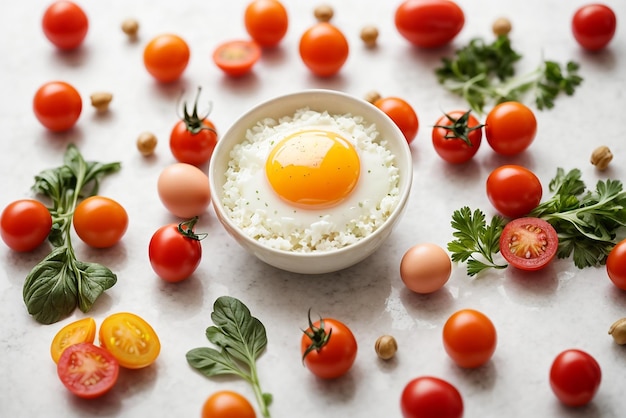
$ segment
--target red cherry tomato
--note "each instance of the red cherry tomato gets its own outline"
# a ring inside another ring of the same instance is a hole
[[[109,391],[116,384],[119,374],[119,363],[110,352],[89,342],[83,342],[68,346],[63,352],[58,360],[57,367],[58,376],[67,389],[78,397],[89,399],[100,397]]]
[[[523,104],[518,102],[511,101],[498,104],[487,114],[485,125],[485,134],[487,142],[496,153],[503,155],[515,155],[520,153],[528,148],[534,140],[537,130],[537,122],[532,110]]]
[[[610,279],[615,286],[623,290],[626,290],[626,238],[615,245],[607,257],[606,266],[607,273]]]
[[[459,366],[465,368],[475,368],[481,366],[490,360],[496,348],[497,340],[497,335],[495,327],[489,318],[481,312],[471,309],[463,309],[452,314],[443,326],[443,341],[445,350],[454,362]]]
[[[0,230],[2,239],[8,247],[15,251],[24,252],[32,251],[38,247],[45,241],[51,230],[52,224],[52,218],[50,212],[43,204],[38,201],[30,199],[24,199],[15,201],[9,204],[3,211],[0,218]]]
[[[406,0],[396,9],[395,18],[395,25],[399,33],[411,43],[419,47],[428,48],[435,48],[443,46],[452,41],[464,26],[465,20],[463,11],[455,2],[448,0]]]
[[[443,115],[436,123],[432,131],[432,140],[433,146],[438,155],[447,162],[454,164],[459,164],[469,161],[477,152],[482,141],[482,129],[483,125],[468,111],[463,111],[457,110]]]
[[[515,219],[506,224],[502,232],[499,243],[501,253],[508,263],[513,266],[522,270],[531,271],[535,271],[543,268],[549,264],[555,256],[558,248],[558,236],[556,231],[552,225],[542,219],[529,217]]]
[[[380,109],[392,119],[400,129],[409,144],[413,141],[417,134],[419,126],[418,116],[411,105],[403,99],[396,97],[387,97],[378,99],[373,104]]]
[[[594,397],[601,383],[601,369],[597,361],[589,354],[583,351],[575,349],[570,349],[562,352],[555,358],[550,370],[550,384],[552,389],[556,396],[563,404],[574,407],[582,406],[588,404]]]
[[[517,165],[503,165],[493,170],[488,177],[486,184],[486,192],[489,200],[495,209],[506,217],[515,218],[523,216],[527,214],[531,211],[540,203],[542,195],[542,187],[541,183],[535,174],[524,167]]]
[[[108,248],[118,243],[124,235],[128,226],[128,215],[124,207],[114,200],[103,196],[92,196],[87,198],[78,204],[74,212],[73,221],[74,228],[79,238],[88,245],[95,248]]]
[[[572,32],[577,42],[584,48],[590,51],[597,51],[606,47],[610,42],[614,36],[616,30],[617,22],[616,16],[613,10],[609,7],[603,4],[589,4],[581,7],[576,11],[572,19]]]
[[[178,224],[174,224],[166,225],[158,229],[153,235],[149,244],[149,257],[152,268],[157,275],[164,280],[170,282],[179,282],[189,277],[196,270],[200,263],[202,255],[202,249],[200,241],[201,237],[197,235],[193,232],[193,227],[198,219],[194,218],[192,220]]]
[[[314,74],[321,77],[328,77],[337,74],[348,58],[349,52],[349,45],[344,35],[338,28],[327,22],[318,22],[304,32],[299,43],[299,52],[302,60],[306,67]]]
[[[170,134],[170,150],[178,162],[191,164],[197,166],[207,163],[210,159],[217,142],[217,132],[214,124],[207,118],[198,114],[197,104],[200,93],[199,88],[192,112],[190,114],[185,103],[183,117],[175,125]]]
[[[55,81],[46,83],[39,88],[36,93],[33,100],[33,110],[38,121],[46,128],[54,132],[59,132],[66,131],[73,127],[79,118],[82,111],[82,100],[79,93],[74,87],[67,83],[62,81]]]
[[[316,376],[325,379],[332,379],[340,377],[349,371],[355,361],[358,349],[356,340],[350,329],[343,322],[330,318],[324,318],[312,323],[309,318],[309,327],[302,336],[301,341],[301,352],[303,356],[303,361],[306,367]]]
[[[71,50],[80,46],[87,35],[89,23],[87,16],[81,7],[70,1],[61,0],[53,2],[46,10],[42,19],[42,28],[44,33],[48,40],[58,48],[62,50]]]
[[[272,47],[278,45],[285,35],[288,28],[288,15],[286,9],[280,1],[276,0],[252,0],[245,9],[244,21],[247,32],[255,42],[264,47]]]
[[[260,58],[262,52],[260,47],[256,42],[241,40],[235,40],[220,44],[215,50],[213,54],[214,63],[226,74],[233,77],[239,77],[249,73]]]
[[[402,414],[404,418],[461,418],[464,410],[463,400],[458,390],[453,385],[446,381],[435,377],[425,376],[413,379],[406,385],[402,393],[400,402]]]
[[[162,34],[153,38],[144,48],[143,59],[145,67],[149,73],[158,81],[164,83],[169,83],[177,80],[181,77],[187,66],[190,58],[190,50],[188,45],[184,39],[174,34]]]

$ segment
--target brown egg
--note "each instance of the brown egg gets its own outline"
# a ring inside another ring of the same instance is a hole
[[[425,294],[435,292],[444,286],[450,277],[452,265],[450,257],[443,248],[431,243],[422,243],[412,247],[406,252],[401,261],[400,270],[400,274],[405,286],[416,293]]]
[[[184,163],[176,163],[165,168],[160,175],[157,183],[158,193],[161,200],[166,209],[176,216],[185,219],[189,219],[202,214],[207,208],[210,203],[210,193],[208,176],[198,168],[192,165]]]

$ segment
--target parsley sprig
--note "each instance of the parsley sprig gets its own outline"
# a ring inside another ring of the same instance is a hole
[[[512,48],[510,40],[507,35],[500,35],[490,44],[479,38],[472,39],[469,44],[457,50],[454,57],[442,57],[442,66],[435,70],[438,80],[446,89],[459,95],[465,99],[473,110],[480,114],[487,105],[507,101],[521,101],[527,93],[532,93],[538,110],[554,107],[554,101],[559,94],[573,95],[576,87],[584,80],[577,73],[579,65],[571,60],[564,66],[554,61],[544,60],[535,70],[520,76],[516,75],[515,64],[523,57]]]
[[[567,258],[572,256],[574,263],[578,268],[595,267],[605,264],[609,253],[617,242],[620,229],[626,226],[626,193],[620,180],[599,180],[594,190],[588,190],[581,178],[580,170],[574,169],[566,173],[562,168],[558,168],[556,175],[549,184],[549,190],[554,194],[551,198],[538,206],[526,216],[541,218],[550,223],[556,229],[559,239],[557,258]],[[499,251],[499,240],[506,222],[501,216],[494,216],[488,225],[484,213],[478,209],[473,211],[467,206],[453,212],[451,225],[455,239],[446,246],[451,253],[451,259],[456,262],[467,262],[467,275],[473,276],[488,268],[504,269],[507,264],[497,264],[493,258]]]

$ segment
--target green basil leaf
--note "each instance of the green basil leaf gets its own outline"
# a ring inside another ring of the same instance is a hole
[[[232,360],[226,353],[218,351],[212,348],[204,347],[189,350],[186,355],[186,357],[189,365],[207,377],[210,377],[220,375],[232,374],[240,376],[247,380],[247,377]]]
[[[117,282],[117,276],[109,269],[101,264],[78,261],[75,261],[74,265],[77,272],[78,284],[78,306],[84,313],[90,310],[97,299],[104,291],[112,287]]]

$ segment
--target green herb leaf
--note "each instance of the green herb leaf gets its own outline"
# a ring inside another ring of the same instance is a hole
[[[84,262],[76,260],[74,264],[76,271],[76,277],[79,284],[78,291],[78,306],[82,312],[88,312],[101,294],[106,290],[112,287],[117,281],[116,275],[108,268],[100,264]]]

